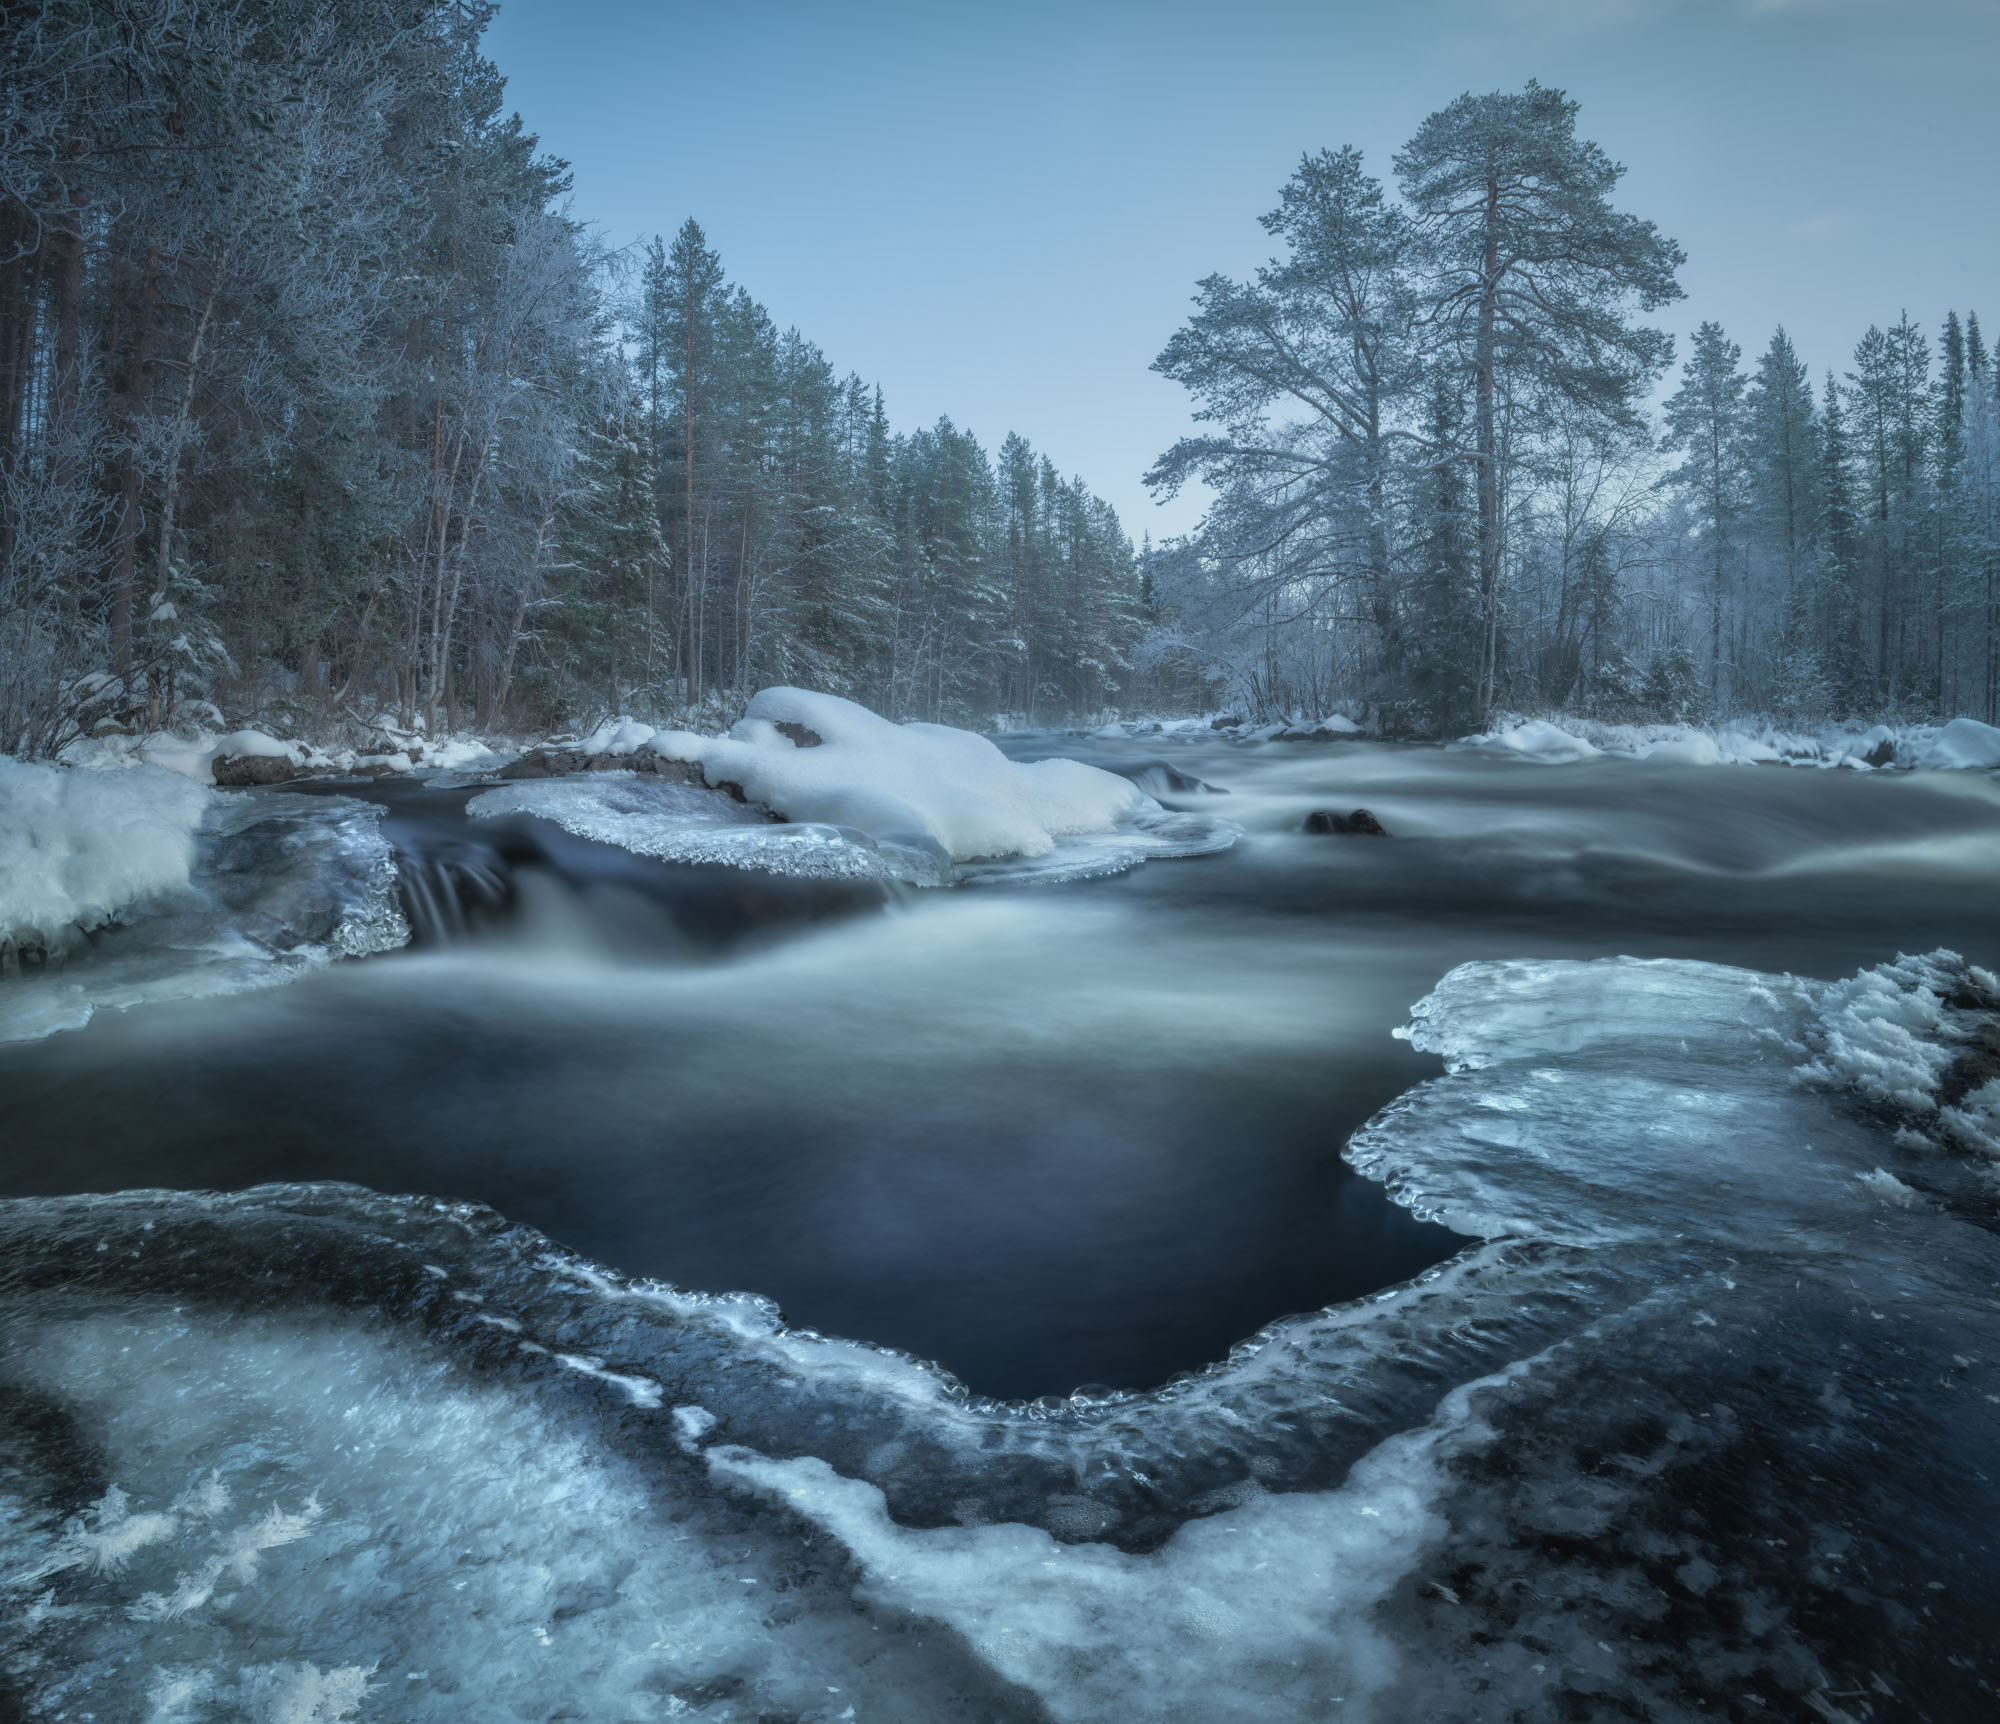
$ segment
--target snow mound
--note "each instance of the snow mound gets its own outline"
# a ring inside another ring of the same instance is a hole
[[[196,855],[195,833],[213,795],[185,777],[153,767],[101,774],[0,759],[0,947],[58,949],[79,934],[103,925],[133,905],[185,886]]]
[[[1951,720],[1937,731],[1918,753],[1916,763],[1920,768],[1933,770],[2000,769],[2000,729],[1970,718],[1960,717]]]
[[[843,698],[781,687],[757,693],[727,738],[705,738],[681,731],[655,733],[649,745],[660,754],[699,765],[709,784],[734,783],[750,798],[795,821],[858,829],[881,841],[939,846],[952,860],[1049,854],[1061,837],[1110,830],[1122,816],[1157,806],[1128,781],[1066,758],[1016,765],[982,735],[925,722],[897,725]],[[803,748],[787,730],[809,733],[819,741]]]

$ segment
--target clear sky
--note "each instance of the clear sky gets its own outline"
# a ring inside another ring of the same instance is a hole
[[[1379,175],[1424,116],[1465,91],[1516,88],[1533,76],[1581,101],[1580,129],[1628,167],[1620,201],[1684,245],[1688,296],[1661,319],[1682,339],[1701,318],[1717,318],[1752,357],[1781,321],[1815,372],[1845,364],[1861,331],[1906,309],[1928,328],[1969,305],[2000,326],[2000,0],[1452,0],[1097,4],[708,0],[507,0],[487,40],[525,122],[576,169],[575,212],[621,245],[697,216],[733,279],[824,349],[836,367],[880,382],[899,430],[949,414],[991,448],[1015,429],[1117,506],[1134,538],[1191,527],[1199,499],[1156,508],[1139,476],[1189,424],[1184,393],[1148,370],[1204,273],[1248,274],[1270,251],[1257,220],[1304,151],[1355,143]]]

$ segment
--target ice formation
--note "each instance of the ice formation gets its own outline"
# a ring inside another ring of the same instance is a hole
[[[1897,1138],[1866,1088],[1878,1074],[1893,1105],[1993,1027],[1970,972],[1937,955],[1839,985],[1681,961],[1469,963],[1415,1009],[1407,1033],[1448,1068],[1374,1118],[1349,1158],[1469,1237],[1461,1255],[1402,1288],[1275,1324],[1208,1371],[1162,1390],[1024,1407],[977,1401],[920,1361],[788,1330],[766,1302],[626,1281],[489,1212],[328,1186],[19,1201],[0,1208],[0,1658],[24,1716],[263,1718],[281,1690],[331,1716],[413,1721],[484,1707],[517,1716],[1143,1721],[1459,1720],[1588,1716],[1983,1717],[1996,1684],[1993,1438],[2000,1395],[1999,1243],[1982,1158]],[[1864,1007],[1907,1034],[1907,1074],[1831,1052]]]
[[[33,946],[56,950],[135,905],[185,886],[196,854],[195,831],[211,805],[211,795],[183,777],[154,768],[115,772],[84,772],[0,758],[0,948]]]
[[[551,820],[572,833],[652,858],[679,863],[731,866],[807,878],[899,880],[918,885],[950,884],[951,866],[941,847],[912,832],[878,839],[854,828],[815,823],[772,823],[761,810],[750,810],[717,792],[625,772],[594,772],[563,778],[512,783],[481,792],[467,804],[467,813],[479,820],[524,815]]]
[[[380,831],[382,809],[343,798],[284,794],[221,796],[182,777],[147,767],[97,773],[0,765],[32,774],[40,796],[19,823],[0,819],[1,901],[17,951],[32,938],[44,972],[0,983],[0,1043],[81,1027],[99,1010],[269,985],[338,959],[395,949],[410,937],[398,899],[395,857]],[[50,925],[61,914],[69,936],[53,939]],[[51,792],[39,774],[60,782]]]

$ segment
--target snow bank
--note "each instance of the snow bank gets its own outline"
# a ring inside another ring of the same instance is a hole
[[[0,756],[0,945],[58,947],[76,933],[102,925],[130,906],[186,885],[196,855],[195,832],[213,796],[185,777],[153,767],[105,774],[29,764]]]
[[[1952,719],[1932,736],[1917,755],[1916,765],[1924,769],[2000,769],[2000,729],[1970,718]]]
[[[953,859],[1047,855],[1061,836],[1108,830],[1124,815],[1157,806],[1126,780],[1073,760],[1053,759],[1022,766],[1009,760],[988,739],[971,732],[928,723],[895,724],[846,699],[784,687],[760,691],[727,737],[710,739],[679,730],[655,733],[648,746],[664,756],[697,764],[710,784],[736,783],[747,796],[792,820],[859,829],[880,841],[899,841],[912,834]],[[783,727],[812,733],[819,743],[802,747]]]
[[[1521,757],[1556,764],[1608,755],[1686,765],[1795,765],[1868,771],[1890,766],[1942,769],[2000,768],[2000,729],[1963,717],[1943,726],[1842,723],[1813,732],[1790,731],[1763,720],[1745,719],[1710,728],[1685,724],[1612,724],[1567,713],[1534,719],[1503,713],[1489,731],[1447,745],[1455,750]]]
[[[0,984],[0,1043],[30,1040],[81,1027],[100,1011],[249,990],[287,981],[345,957],[388,951],[408,942],[393,851],[381,832],[382,808],[337,797],[288,795],[228,796],[154,767],[95,773],[20,766],[0,759],[0,953],[39,948],[51,973]],[[23,772],[60,781],[60,802],[41,784],[43,801],[28,820],[9,790]],[[116,935],[71,953],[67,930],[117,923]],[[53,841],[23,848],[21,835]]]

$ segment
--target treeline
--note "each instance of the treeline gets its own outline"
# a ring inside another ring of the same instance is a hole
[[[1611,202],[1623,170],[1575,132],[1576,104],[1532,83],[1523,92],[1464,97],[1428,119],[1395,160],[1396,197],[1348,149],[1307,157],[1263,222],[1285,249],[1249,283],[1212,276],[1155,368],[1188,386],[1210,431],[1174,446],[1148,477],[1164,493],[1199,475],[1218,495],[1199,532],[1154,554],[1145,571],[1163,618],[1142,653],[1152,670],[1268,716],[1368,704],[1392,730],[1438,735],[1478,725],[1494,709],[1569,709],[1612,720],[1693,719],[1756,711],[1800,722],[1855,715],[2000,715],[2000,396],[1976,320],[1948,317],[1936,347],[1907,319],[1865,334],[1844,374],[1815,385],[1781,329],[1747,375],[1736,345],[1704,323],[1657,424],[1648,403],[1674,358],[1671,339],[1639,318],[1678,298],[1679,247]]]
[[[723,718],[757,685],[797,680],[928,719],[1061,718],[1114,700],[1141,622],[1135,557],[1111,509],[1012,436],[993,459],[953,424],[896,436],[880,397],[731,285],[693,222],[637,260],[610,255],[564,209],[570,176],[503,107],[504,82],[479,49],[493,7],[473,0],[50,0],[9,9],[0,52],[0,752],[47,753],[92,730],[251,720],[303,734],[374,725],[552,728],[623,708],[661,719]]]

